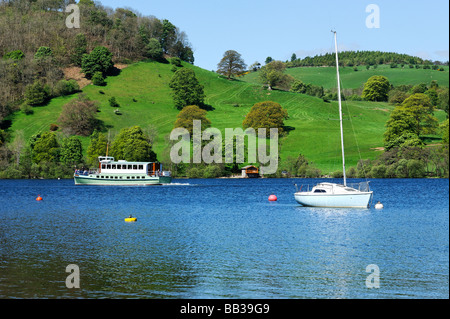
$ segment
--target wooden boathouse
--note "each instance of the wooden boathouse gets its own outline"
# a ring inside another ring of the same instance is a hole
[[[242,177],[245,178],[258,178],[260,177],[259,173],[259,169],[255,166],[251,165],[249,165],[242,168]]]

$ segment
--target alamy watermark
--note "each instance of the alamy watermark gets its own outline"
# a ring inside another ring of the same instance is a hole
[[[66,13],[70,13],[70,14],[66,19],[65,23],[67,28],[71,29],[74,28],[80,28],[80,10],[78,5],[74,4],[70,4],[66,7],[65,11]]]
[[[247,162],[256,164],[257,160],[262,164],[260,168],[261,174],[275,174],[278,168],[278,128],[270,128],[269,133],[271,138],[267,139],[267,129],[263,128],[258,129],[257,134],[255,129],[249,128],[244,131],[240,128],[225,128],[225,141],[223,141],[222,134],[220,130],[216,128],[207,128],[202,133],[200,120],[193,120],[192,143],[192,163],[204,163],[209,164],[214,163],[219,164],[224,162],[228,164],[237,163],[245,163],[245,149],[244,142],[246,135],[248,139],[247,156]],[[172,163],[176,164],[183,163],[191,163],[191,136],[189,132],[186,128],[175,128],[170,135],[170,141],[179,141],[173,145],[170,152],[170,156]],[[269,140],[270,150],[269,155],[267,152],[267,140]],[[203,141],[208,141],[210,142],[202,147]]]
[[[374,288],[379,289],[380,287],[380,271],[379,267],[375,264],[371,264],[366,267],[366,272],[371,274],[367,276],[366,281],[366,286],[369,290]]]
[[[375,28],[380,28],[380,9],[378,5],[374,4],[369,4],[366,8],[366,13],[371,13],[367,16],[366,21],[366,27],[370,29]]]
[[[66,267],[66,272],[71,274],[66,278],[65,284],[66,282],[66,287],[69,289],[78,288],[76,289],[80,288],[80,270],[77,264],[71,264]]]

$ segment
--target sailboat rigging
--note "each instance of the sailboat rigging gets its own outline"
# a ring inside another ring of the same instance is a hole
[[[339,111],[340,131],[342,155],[343,175],[343,184],[327,183],[320,183],[314,186],[311,191],[308,186],[308,190],[302,192],[302,188],[294,194],[295,200],[300,204],[304,206],[315,207],[335,207],[358,208],[368,208],[373,194],[369,187],[368,182],[364,182],[353,185],[347,185],[345,161],[345,153],[343,127],[343,120],[341,96],[338,52],[337,39],[337,32],[333,30],[334,36],[336,59],[337,81],[338,95]]]

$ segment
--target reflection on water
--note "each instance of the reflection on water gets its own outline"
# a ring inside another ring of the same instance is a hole
[[[293,197],[292,181],[287,179],[239,180],[178,180],[175,184],[158,187],[75,187],[72,181],[0,181],[0,218],[0,297],[41,298],[396,298],[448,298],[448,180],[392,180],[372,182],[376,200],[382,200],[385,210],[308,208],[297,205]],[[69,263],[80,266],[80,289],[70,290],[65,287],[66,267]],[[377,264],[381,272],[381,288],[368,290],[365,284],[368,264]],[[123,219],[131,214],[139,219],[136,223],[125,223]],[[277,194],[279,202],[269,203],[267,199],[271,193]],[[421,193],[413,192],[419,182],[420,189],[429,189],[426,197]],[[45,199],[41,203],[34,200],[38,193]]]

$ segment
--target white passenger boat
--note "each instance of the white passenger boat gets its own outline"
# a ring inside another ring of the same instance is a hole
[[[74,180],[76,185],[117,185],[124,186],[147,185],[158,185],[171,183],[172,178],[170,171],[162,171],[162,164],[155,162],[130,162],[122,160],[116,161],[115,162],[114,157],[100,156],[98,169],[89,171],[77,170],[74,174]]]

